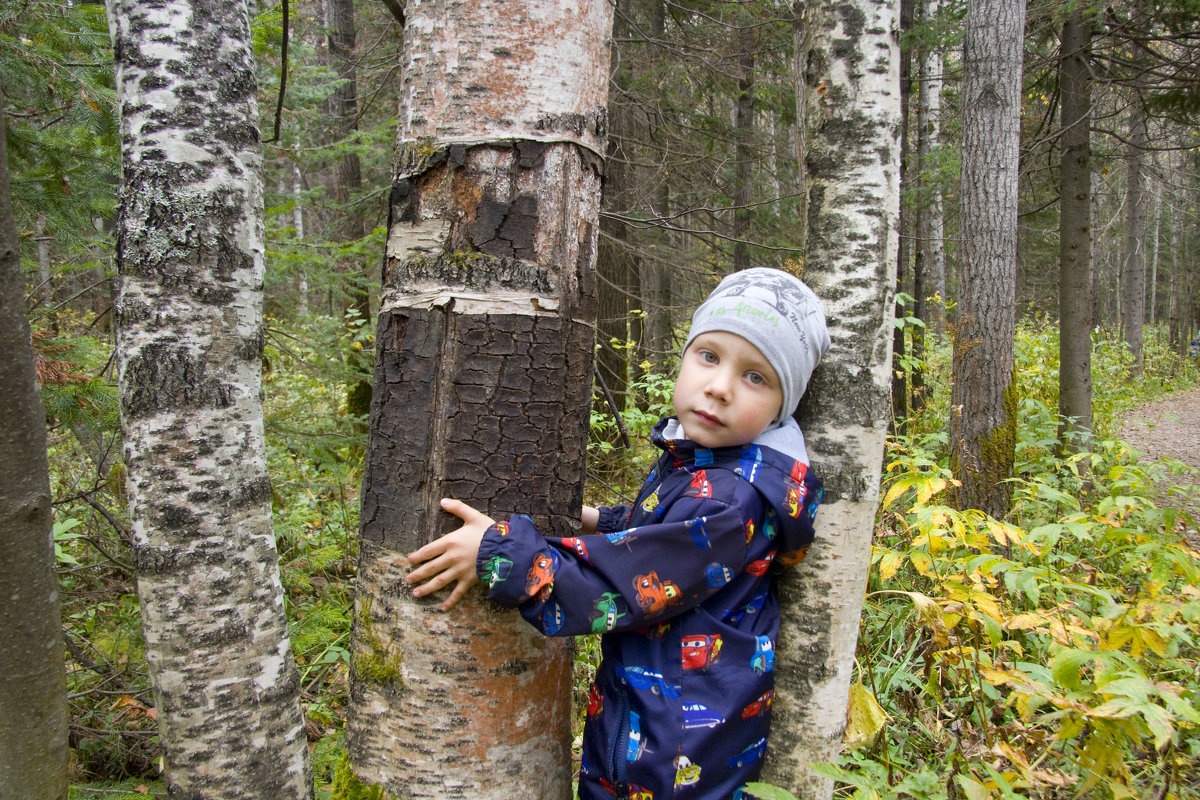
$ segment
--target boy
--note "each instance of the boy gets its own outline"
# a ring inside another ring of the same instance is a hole
[[[758,267],[726,277],[694,314],[672,397],[675,414],[656,425],[652,439],[664,451],[631,507],[583,508],[581,537],[543,537],[527,517],[514,516],[500,523],[456,500],[442,500],[443,509],[463,519],[464,526],[408,556],[417,567],[407,578],[418,598],[456,582],[442,609],[450,609],[477,580],[484,581],[494,602],[519,607],[524,618],[549,636],[602,632],[602,662],[590,691],[579,784],[579,798],[731,798],[761,771],[773,697],[774,646],[780,620],[771,573],[800,561],[813,538],[812,522],[821,496],[821,482],[808,471],[803,437],[792,415],[813,370],[830,343],[821,302],[799,279],[779,270]]]

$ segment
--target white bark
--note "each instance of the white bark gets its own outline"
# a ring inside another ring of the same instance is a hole
[[[943,199],[940,186],[936,181],[931,187],[928,206],[922,211],[918,220],[918,246],[922,252],[926,292],[937,295],[942,303],[928,307],[929,315],[940,333],[944,325],[944,311],[942,305],[946,300],[946,278]],[[921,171],[928,169],[930,157],[940,146],[941,124],[941,103],[943,59],[940,49],[936,46],[922,48],[919,61],[918,156]],[[941,0],[922,0],[920,15],[921,23],[927,23],[938,15]]]
[[[123,154],[123,185],[118,237],[117,363],[129,501],[145,639],[171,796],[193,798],[309,798],[312,794],[296,669],[289,644],[272,524],[261,406],[263,239],[261,164],[253,63],[245,4],[217,0],[111,1],[108,9],[116,54]]]
[[[776,664],[777,686],[772,736],[764,778],[809,800],[831,796],[832,782],[814,775],[806,765],[835,759],[843,732],[876,505],[889,408],[891,348],[899,207],[899,24],[897,3],[862,0],[852,4],[810,6],[809,107],[810,128],[806,143],[810,210],[804,277],[825,303],[833,344],[801,403],[800,417],[815,470],[825,480],[825,502],[817,518],[817,539],[805,562],[788,574],[780,587],[783,621]]]

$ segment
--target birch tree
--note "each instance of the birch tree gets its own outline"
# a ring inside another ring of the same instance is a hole
[[[305,798],[313,796],[295,667],[289,642],[271,518],[271,488],[266,469],[261,398],[263,243],[261,158],[250,33],[245,3],[220,0],[172,0],[156,3],[110,0],[109,13],[116,57],[122,140],[122,186],[118,230],[117,366],[129,505],[145,643],[171,796],[194,798]]]
[[[959,508],[978,508],[999,519],[1009,510],[1015,446],[1016,404],[1014,381],[1015,291],[1020,118],[1025,4],[998,0],[969,0],[964,47],[962,106],[962,256],[959,268],[959,296],[952,365],[951,464],[959,483]]]
[[[779,589],[784,621],[779,637],[773,728],[764,779],[792,790],[803,800],[829,798],[833,782],[815,775],[807,764],[833,761],[840,746],[867,572],[889,410],[890,371],[899,205],[900,112],[897,9],[895,3],[861,0],[852,4],[817,4],[808,8],[809,41],[805,115],[810,127],[804,139],[808,186],[809,222],[804,277],[825,303],[833,345],[811,381],[799,412],[813,464],[825,483],[825,498],[818,520],[818,537],[803,563],[785,574]]]
[[[5,549],[0,564],[0,792],[27,800],[63,800],[67,797],[68,721],[62,630],[52,534],[51,496],[46,445],[45,415],[36,374],[23,289],[17,230],[9,190],[5,113],[0,104],[0,353],[0,407],[5,408],[5,423],[0,428],[0,539]]]
[[[571,797],[569,716],[572,659],[569,641],[543,637],[513,612],[496,609],[474,592],[448,616],[438,610],[439,599],[414,599],[405,584],[407,554],[459,524],[438,509],[439,497],[457,497],[495,518],[526,512],[548,533],[566,535],[578,528],[591,381],[599,195],[612,4],[593,0],[494,0],[473,4],[436,0],[406,4],[404,73],[396,177],[392,190],[365,479],[346,741],[350,770],[343,769],[333,796],[356,796],[364,783],[392,798]]]

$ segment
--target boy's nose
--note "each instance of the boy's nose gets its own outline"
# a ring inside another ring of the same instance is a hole
[[[706,393],[715,399],[719,399],[724,400],[728,399],[730,392],[730,381],[729,376],[722,371],[719,371],[711,377],[706,387]]]

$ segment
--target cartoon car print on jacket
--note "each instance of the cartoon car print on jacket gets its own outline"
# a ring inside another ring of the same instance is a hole
[[[700,778],[701,770],[699,766],[690,761],[687,756],[680,754],[675,758],[674,763],[676,768],[675,785],[677,788],[683,786],[689,786],[698,782]]]
[[[511,560],[498,555],[492,557],[485,563],[482,577],[482,581],[488,585],[489,589],[493,587],[498,583],[507,579],[511,571],[513,565]]]
[[[698,634],[683,637],[681,642],[682,646],[682,669],[695,669],[706,670],[718,661],[722,645],[722,638],[719,634],[711,635]]]
[[[754,762],[761,758],[764,754],[767,746],[766,738],[764,737],[759,739],[748,747],[738,755],[728,760],[729,767],[740,767]]]
[[[652,513],[659,505],[659,499],[656,486],[656,489],[647,496],[643,501],[641,507],[647,513]]]
[[[754,614],[761,610],[765,603],[767,595],[767,591],[763,591],[756,594],[744,605],[736,609],[726,612],[725,619],[737,624],[747,615]]]
[[[752,444],[745,447],[742,452],[738,465],[737,470],[740,470],[740,475],[749,482],[753,483],[758,476],[758,472],[762,464],[762,452],[758,446]]]
[[[593,683],[590,688],[589,692],[586,712],[588,717],[594,716],[602,711],[603,707],[603,697],[597,685]]]
[[[637,784],[629,784],[627,787],[627,797],[631,800],[654,800],[653,792]]]
[[[566,537],[561,540],[563,545],[574,550],[585,563],[589,563],[588,551],[585,543],[580,537]]]
[[[725,718],[702,703],[686,703],[682,705],[685,729],[713,728],[725,723]]]
[[[637,712],[630,711],[630,714],[626,753],[626,761],[631,762],[637,761],[645,751],[645,743],[641,734],[640,727],[640,718]]]
[[[689,530],[694,543],[702,550],[707,550],[711,549],[711,543],[708,532],[706,516],[687,520],[685,525]]]
[[[747,719],[761,715],[767,711],[772,705],[774,696],[774,689],[770,689],[762,694],[758,698],[747,705],[742,712],[742,718]]]
[[[620,618],[626,616],[626,612],[620,610],[619,606],[620,594],[612,592],[607,592],[595,603],[595,609],[600,614],[592,619],[592,633],[604,633],[613,630]]]
[[[719,588],[727,584],[733,577],[732,571],[727,567],[719,563],[713,562],[706,569],[706,581],[709,586],[713,588]]]
[[[759,577],[765,575],[775,557],[776,553],[772,551],[763,559],[755,560],[746,566],[746,572]]]
[[[712,488],[705,470],[699,469],[693,474],[691,482],[685,493],[685,496],[707,499],[712,498]]]
[[[809,547],[805,547],[785,553],[778,554],[778,563],[785,568],[793,566],[803,561],[806,557]]]
[[[636,591],[638,604],[652,614],[657,614],[673,604],[678,603],[680,593],[677,585],[673,582],[660,580],[656,571],[651,571],[647,574],[635,576],[633,584]]]
[[[637,538],[633,533],[638,529],[635,527],[618,532],[604,534],[610,543],[615,544],[629,544]]]
[[[802,507],[805,492],[803,479],[806,468],[800,461],[795,461],[791,473],[791,478],[785,502],[789,515],[793,518],[798,518]]]
[[[626,666],[617,664],[615,671],[619,677],[635,689],[648,690],[653,694],[671,698],[677,698],[681,696],[681,686],[669,682],[659,673],[638,665]]]
[[[549,599],[544,606],[541,616],[541,629],[544,635],[552,636],[556,634],[561,628],[565,620],[565,615],[560,605],[553,599]]]
[[[545,602],[553,588],[554,577],[559,566],[560,560],[558,553],[552,550],[547,553],[540,554],[535,558],[534,562],[527,575],[526,594],[531,598],[536,596],[539,600]]]
[[[773,671],[774,659],[774,650],[772,642],[769,636],[763,635],[755,637],[757,638],[755,655],[751,658],[751,666],[757,674],[761,675]]]

